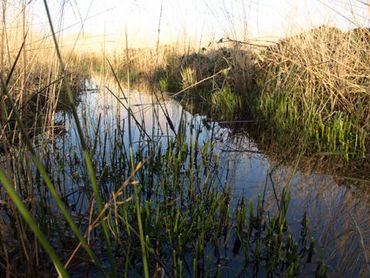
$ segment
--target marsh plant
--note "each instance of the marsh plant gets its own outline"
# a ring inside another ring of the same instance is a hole
[[[206,49],[192,49],[186,53],[175,49],[163,53],[160,63],[153,68],[153,72],[147,74],[151,83],[162,91],[174,93],[183,92],[178,96],[182,99],[198,97],[212,109],[217,110],[226,104],[226,110],[234,106],[238,110],[237,115],[242,118],[248,117],[259,122],[269,129],[273,129],[277,135],[295,131],[307,145],[307,150],[312,153],[321,153],[338,156],[348,161],[352,159],[365,159],[369,142],[369,67],[370,61],[369,52],[369,30],[365,28],[358,28],[345,32],[333,27],[322,26],[294,36],[288,37],[277,42],[255,48],[247,42],[226,39],[221,43],[211,45]],[[243,104],[235,106],[236,101]]]
[[[220,115],[221,120],[222,119],[230,119],[228,120],[235,118],[236,114],[240,111],[242,103],[241,97],[237,94],[233,93],[229,86],[225,86],[221,89],[217,89],[211,94],[211,98],[212,108],[217,115]]]
[[[369,140],[369,113],[370,101],[369,97],[370,71],[369,67],[370,59],[369,53],[370,31],[365,28],[359,28],[346,32],[330,27],[323,26],[290,38],[285,39],[265,50],[259,63],[259,72],[257,82],[259,91],[255,105],[255,113],[269,125],[279,129],[286,130],[296,127],[304,127],[312,142],[311,147],[318,152],[327,152],[347,158],[365,158],[366,150]]]

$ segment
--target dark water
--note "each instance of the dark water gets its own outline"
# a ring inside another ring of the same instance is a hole
[[[220,157],[220,182],[230,183],[232,187],[232,203],[235,205],[241,196],[251,199],[256,199],[258,195],[264,196],[267,209],[273,211],[284,187],[289,187],[291,194],[291,201],[288,216],[288,220],[293,230],[298,233],[300,227],[299,222],[306,211],[309,218],[312,232],[319,245],[323,247],[324,260],[329,267],[330,276],[369,277],[368,268],[370,232],[369,221],[369,197],[350,181],[346,181],[346,186],[340,184],[335,176],[323,173],[316,173],[300,167],[295,168],[295,163],[288,164],[276,159],[273,154],[268,154],[258,148],[258,142],[248,137],[248,127],[243,128],[243,123],[238,123],[238,129],[231,128],[227,123],[208,120],[206,116],[187,112],[179,103],[171,99],[158,100],[151,94],[132,91],[124,93],[130,100],[130,106],[136,121],[132,120],[132,138],[134,150],[143,144],[143,140],[151,140],[166,147],[169,137],[174,137],[182,120],[186,122],[185,137],[187,141],[193,140],[198,133],[200,146],[209,141],[214,142],[215,152]],[[128,131],[128,113],[119,101],[105,87],[105,82],[101,82],[101,89],[81,93],[78,111],[88,138],[97,138],[101,142],[106,141],[106,148],[97,150],[96,160],[105,159],[104,153],[111,152],[115,142],[114,133],[118,126]],[[66,132],[57,139],[56,146],[73,161],[73,152],[79,152],[79,139],[71,115],[65,112],[59,112],[55,120],[65,126]],[[79,181],[73,176],[60,175],[63,184],[74,187],[83,186],[83,180]],[[78,166],[65,166],[78,177],[79,170]],[[293,162],[298,159],[298,154],[288,154]],[[118,96],[124,105],[129,106],[122,94]],[[76,203],[83,203],[76,194],[72,197]],[[128,140],[128,132],[124,136]],[[293,143],[287,141],[287,146]],[[173,127],[169,122],[170,117]],[[370,186],[364,181],[365,186]],[[112,91],[117,92],[116,87]]]

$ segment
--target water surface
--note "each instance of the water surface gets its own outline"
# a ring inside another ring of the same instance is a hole
[[[277,209],[277,201],[280,197],[283,188],[290,188],[291,198],[288,220],[294,233],[298,234],[302,217],[305,212],[309,218],[313,236],[317,241],[317,253],[323,247],[324,260],[329,267],[329,274],[334,277],[342,276],[353,277],[357,276],[368,277],[368,264],[370,231],[369,226],[369,196],[358,189],[357,183],[346,180],[345,185],[333,173],[317,172],[300,167],[305,158],[296,153],[287,154],[294,163],[285,163],[272,154],[260,149],[258,143],[247,135],[250,127],[239,122],[237,130],[231,124],[208,119],[206,115],[194,114],[187,111],[176,101],[169,98],[156,97],[152,94],[134,91],[126,91],[122,93],[116,88],[107,89],[105,81],[99,84],[99,89],[82,92],[77,110],[88,138],[97,138],[102,142],[114,142],[114,137],[118,128],[129,130],[127,107],[131,108],[134,116],[131,120],[131,134],[134,151],[145,146],[145,141],[151,141],[165,148],[169,138],[180,132],[180,122],[185,121],[184,133],[187,141],[198,139],[200,146],[209,142],[213,142],[214,150],[220,160],[220,170],[217,177],[220,183],[230,183],[232,188],[232,204],[236,205],[240,197],[255,200],[259,194],[264,200],[264,207],[272,212]],[[57,139],[56,146],[65,155],[64,159],[77,159],[78,155],[72,155],[79,150],[79,141],[72,116],[67,112],[59,112],[56,117],[56,121],[65,126],[65,133]],[[70,169],[72,176],[61,175],[60,178],[65,186],[70,187],[71,192],[83,184],[83,178],[78,178],[79,170],[77,165],[75,169]],[[112,152],[112,144],[105,143],[106,148],[95,150],[96,163],[110,163],[108,153]],[[71,201],[84,205],[78,194],[71,194]],[[129,143],[129,133],[126,131],[124,141]],[[362,181],[363,186],[370,186],[366,181]],[[301,163],[295,165],[299,158]],[[120,147],[128,148],[128,144]],[[287,146],[293,143],[287,142]]]

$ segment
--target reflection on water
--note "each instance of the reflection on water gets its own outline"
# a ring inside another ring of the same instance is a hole
[[[299,222],[306,211],[315,237],[324,249],[324,257],[332,275],[364,276],[368,275],[369,241],[370,237],[369,220],[369,198],[364,194],[360,194],[352,187],[338,185],[334,176],[322,174],[302,172],[294,166],[288,166],[261,151],[253,140],[248,137],[246,132],[239,132],[215,121],[208,121],[206,116],[186,112],[180,104],[170,98],[160,101],[152,94],[137,92],[125,92],[125,94],[114,95],[105,89],[82,93],[78,110],[89,145],[94,152],[95,164],[102,164],[100,175],[104,175],[104,164],[114,163],[108,153],[115,152],[112,148],[128,148],[128,131],[121,141],[121,145],[117,146],[110,144],[95,144],[94,139],[103,142],[117,142],[117,129],[128,129],[128,101],[133,114],[132,140],[134,150],[145,147],[145,140],[152,140],[159,146],[166,146],[169,137],[174,137],[175,133],[183,132],[189,142],[197,136],[200,146],[210,140],[214,143],[214,151],[219,155],[220,163],[219,181],[232,183],[233,205],[243,196],[254,200],[259,195],[264,196],[266,209],[275,210],[283,188],[289,186],[291,194],[291,201],[289,213],[289,219],[295,232],[299,233]],[[82,156],[77,154],[79,141],[71,115],[65,112],[59,112],[55,120],[65,125],[66,133],[57,139],[56,147],[66,155],[62,159],[77,160]],[[77,192],[79,187],[83,187],[83,177],[79,177],[78,163],[65,164],[65,167],[77,167],[70,170],[71,176],[56,173],[63,184],[70,187]],[[71,194],[71,200],[83,209],[83,203],[78,194]],[[290,153],[292,160],[298,160],[298,155]],[[180,129],[181,120],[186,122],[185,128]],[[94,149],[94,146],[107,146],[101,149]],[[60,158],[55,158],[56,164],[60,164]],[[115,177],[111,177],[113,183]]]

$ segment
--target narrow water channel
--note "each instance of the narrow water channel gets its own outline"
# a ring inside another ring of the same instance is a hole
[[[368,267],[369,241],[370,236],[369,221],[369,198],[349,182],[342,186],[337,177],[324,173],[317,173],[278,161],[274,156],[259,149],[257,142],[248,137],[248,127],[244,128],[241,122],[238,129],[231,128],[228,123],[209,120],[206,115],[192,114],[187,111],[176,101],[169,98],[156,97],[152,94],[133,91],[120,93],[117,88],[106,88],[107,84],[98,84],[98,89],[94,85],[87,91],[81,93],[78,111],[85,132],[93,147],[95,141],[102,142],[97,146],[106,146],[95,150],[95,163],[102,166],[100,175],[104,174],[104,164],[112,163],[109,155],[113,150],[118,128],[129,129],[127,108],[132,109],[131,126],[131,140],[134,152],[139,148],[145,148],[145,142],[150,141],[163,148],[176,133],[183,132],[187,141],[198,140],[200,146],[210,143],[219,159],[219,170],[216,177],[220,184],[230,184],[232,189],[232,198],[231,203],[234,207],[242,196],[250,200],[257,200],[259,195],[264,201],[265,210],[273,212],[276,208],[283,188],[289,188],[291,195],[288,217],[289,227],[295,234],[299,234],[300,222],[305,212],[309,218],[312,235],[317,242],[316,248],[318,253],[322,252],[330,274],[334,277],[339,274],[349,277],[367,276]],[[72,155],[78,149],[79,141],[72,116],[67,112],[58,112],[55,121],[65,127],[65,132],[58,138],[55,146],[66,160],[79,159],[79,154]],[[67,162],[65,167],[70,167],[70,177],[57,171],[62,184],[72,192],[78,192],[77,188],[83,185],[83,178],[78,179],[79,172],[78,165],[75,169]],[[83,208],[83,203],[78,194],[71,194],[70,201]],[[124,141],[129,142],[130,133],[126,131]],[[294,162],[299,157],[292,153],[291,157]],[[128,143],[123,148],[130,148]],[[60,157],[55,160],[60,164]],[[109,182],[115,182],[112,178]]]

